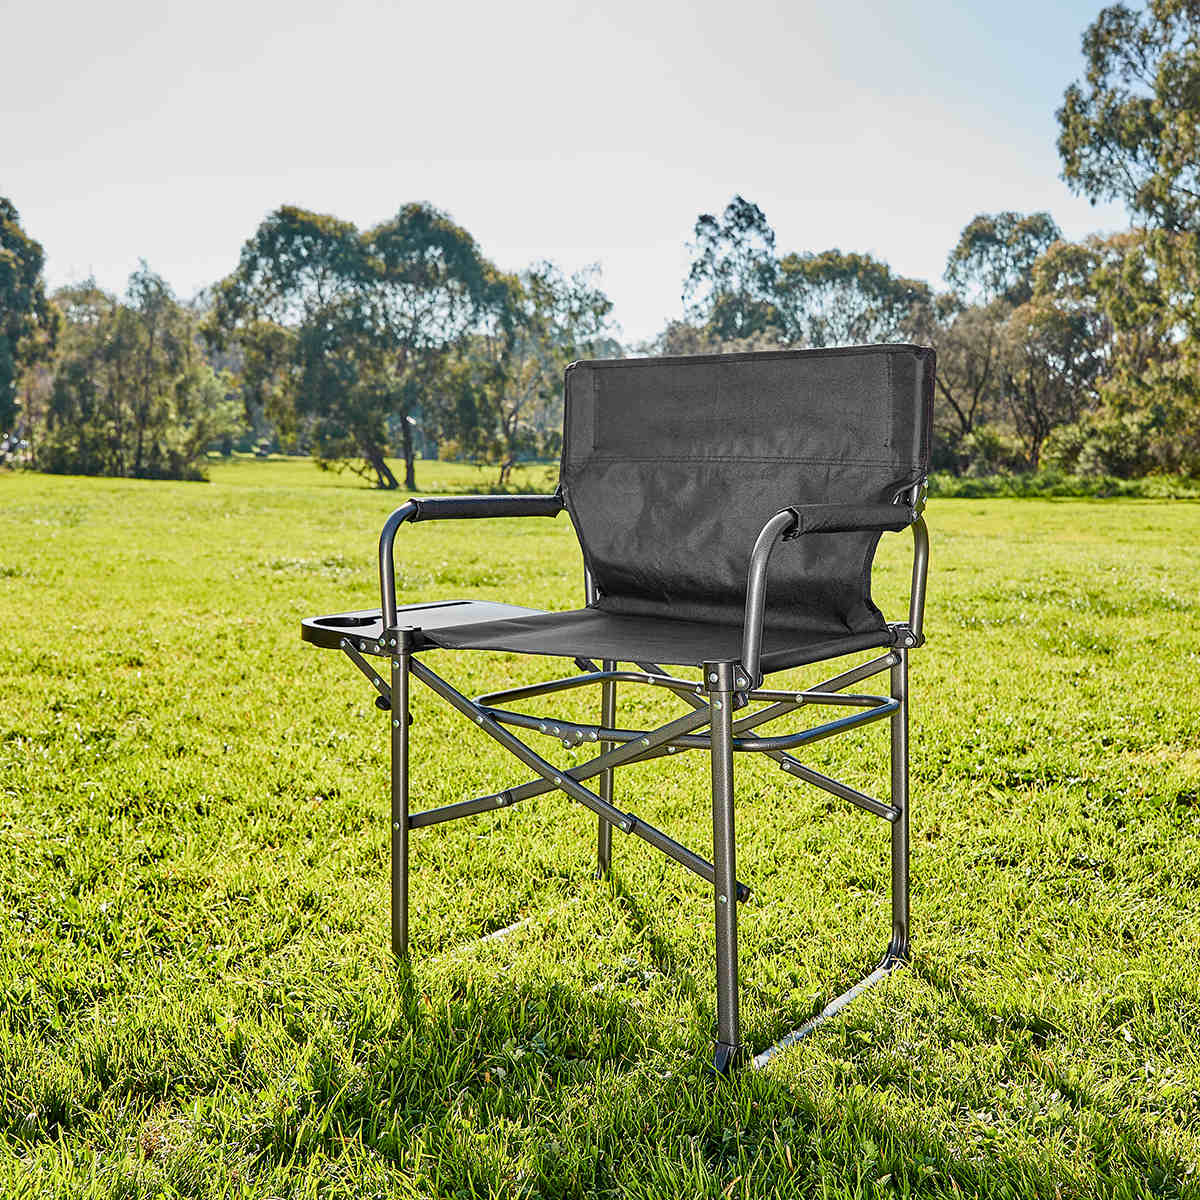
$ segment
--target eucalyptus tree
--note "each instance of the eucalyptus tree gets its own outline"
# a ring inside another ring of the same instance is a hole
[[[232,382],[212,370],[199,353],[195,315],[176,300],[163,280],[143,264],[131,277],[124,300],[107,293],[92,281],[59,290],[53,298],[63,318],[46,409],[39,414],[34,439],[33,465],[45,471],[150,478],[201,478],[207,445],[238,429],[236,405],[229,397]]]
[[[405,205],[392,220],[382,223],[362,236],[371,267],[371,303],[383,361],[379,398],[400,416],[400,430],[406,464],[406,488],[415,488],[412,426],[425,404],[431,408],[443,383],[441,376],[451,350],[464,345],[473,333],[493,333],[505,338],[515,319],[511,280],[498,271],[483,255],[472,237],[445,214],[422,203]]]
[[[937,321],[933,338],[938,357],[935,385],[934,428],[940,456],[952,460],[938,465],[962,469],[967,462],[960,450],[975,431],[998,415],[1003,402],[1005,323],[1012,309],[1000,302],[988,304],[967,304],[952,291],[939,296],[936,303]]]
[[[1083,34],[1084,78],[1069,85],[1057,114],[1059,127],[1058,148],[1067,184],[1093,202],[1118,199],[1126,205],[1136,224],[1149,228],[1200,233],[1200,5],[1194,0],[1152,0],[1143,11],[1119,3],[1105,8]]]
[[[454,355],[445,375],[452,382],[447,403],[439,416],[440,428],[470,459],[499,465],[498,486],[505,486],[520,456],[556,455],[561,445],[563,370],[570,361],[583,357],[605,357],[621,352],[608,323],[613,304],[598,285],[599,267],[592,265],[570,275],[550,261],[539,261],[517,275],[503,277],[503,301],[492,306],[487,318]]]
[[[40,244],[28,236],[21,226],[18,211],[9,199],[0,196],[0,437],[11,429],[16,418],[18,385],[25,370],[50,356],[60,327],[58,314],[46,293],[43,275],[44,253]]]
[[[775,293],[778,266],[775,249],[775,233],[759,206],[736,194],[721,215],[702,213],[694,223],[694,242],[689,244],[692,258],[682,292],[688,322],[703,328],[709,340],[719,343],[770,336],[776,322]]]
[[[440,212],[424,204],[408,204],[392,218],[365,232],[334,217],[287,206],[270,215],[243,247],[238,268],[216,288],[208,330],[215,344],[235,338],[244,350],[246,388],[286,436],[308,442],[319,464],[350,467],[388,489],[399,485],[385,458],[396,429],[405,459],[405,487],[415,489],[415,452],[411,429],[440,385],[440,370],[450,350],[464,340],[490,310],[503,305],[503,282],[468,233]]]
[[[1016,429],[1026,448],[1030,468],[1038,469],[1044,444],[1057,428],[1077,422],[1083,414],[1096,406],[1104,379],[1112,367],[1113,327],[1109,315],[1089,298],[1087,279],[1097,263],[1092,253],[1060,241],[1038,261],[1030,300],[1015,307],[1004,322],[1001,358],[1004,397]]]
[[[999,301],[1012,306],[1027,302],[1033,295],[1033,268],[1040,256],[1062,238],[1062,233],[1050,214],[1044,211],[1027,214],[1005,210],[996,214],[982,213],[973,218],[963,229],[947,260],[944,278],[968,300],[983,304]]]
[[[933,295],[927,283],[898,275],[885,263],[865,253],[845,253],[835,248],[820,253],[788,254],[779,263],[775,310],[780,333],[785,343],[817,347],[897,341],[927,343],[933,320]]]
[[[308,438],[318,462],[361,462],[363,472],[374,472],[381,486],[397,486],[385,461],[386,435],[383,421],[370,401],[371,333],[368,261],[357,230],[351,223],[287,205],[267,217],[242,248],[237,269],[214,288],[206,332],[217,347],[234,340],[243,353],[242,379],[248,402],[259,404],[286,439]]]
[[[1089,323],[1105,349],[1102,367],[1095,385],[1096,401],[1083,424],[1072,435],[1083,452],[1110,474],[1141,473],[1149,464],[1159,469],[1195,472],[1200,465],[1200,256],[1196,253],[1194,233],[1134,229],[1107,236],[1096,234],[1079,243],[1058,243],[1037,265],[1034,300]]]

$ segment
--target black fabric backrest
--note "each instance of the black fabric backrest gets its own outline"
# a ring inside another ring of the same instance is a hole
[[[581,361],[567,367],[561,489],[604,611],[741,624],[750,551],[763,524],[783,507],[812,503],[887,503],[928,472],[934,369],[934,351],[913,345],[704,356]],[[870,598],[870,567],[879,533],[815,534],[780,544],[771,560],[766,625],[825,637],[880,629],[884,620]]]

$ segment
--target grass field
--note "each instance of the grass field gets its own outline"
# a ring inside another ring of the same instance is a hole
[[[933,551],[927,647],[913,654],[914,963],[760,1072],[715,1086],[706,1078],[713,1028],[711,897],[702,884],[633,839],[615,835],[613,883],[593,879],[594,819],[560,795],[413,835],[412,969],[387,954],[386,719],[349,663],[298,641],[300,616],[375,604],[373,550],[380,521],[397,500],[294,461],[217,466],[210,485],[0,475],[0,1196],[397,1197],[1194,1196],[1200,1184],[1200,504],[1150,501],[940,500],[929,507]],[[884,824],[786,779],[771,762],[738,760],[739,873],[755,890],[741,921],[744,1031],[761,1046],[806,1018],[878,958],[888,934]],[[578,604],[582,574],[571,530],[564,519],[418,525],[400,533],[403,599],[477,596],[553,608]],[[413,803],[420,808],[503,786],[526,775],[416,686]],[[618,777],[619,802],[702,850],[712,842],[703,760],[651,763]],[[806,760],[880,793],[887,732],[880,726],[813,748]],[[545,675],[551,664],[502,656],[437,654],[430,662],[468,693]],[[896,613],[905,588],[910,540],[889,534],[881,550],[876,598]],[[421,463],[425,488],[469,488],[476,472]],[[628,689],[628,720],[662,721],[673,704]],[[469,947],[470,940],[528,915],[532,920],[510,939]]]

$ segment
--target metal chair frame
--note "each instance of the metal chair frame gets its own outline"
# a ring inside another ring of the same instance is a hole
[[[702,682],[673,676],[652,662],[632,663],[638,670],[621,670],[617,661],[574,660],[580,674],[469,698],[419,660],[417,631],[403,624],[406,609],[397,607],[394,544],[400,526],[411,520],[554,514],[562,508],[560,497],[472,497],[406,502],[388,517],[378,542],[382,632],[370,638],[346,633],[337,644],[380,694],[375,703],[391,713],[391,948],[398,957],[409,954],[409,831],[498,809],[557,789],[598,817],[597,864],[602,877],[612,869],[612,828],[642,839],[713,887],[716,940],[717,1026],[713,1066],[722,1075],[751,1058],[740,1038],[736,902],[748,899],[751,890],[736,878],[733,762],[735,753],[764,753],[792,778],[815,786],[885,820],[890,827],[891,935],[878,967],[828,1004],[819,1016],[751,1059],[758,1066],[909,959],[909,650],[922,644],[929,548],[923,482],[894,498],[904,508],[915,539],[908,622],[890,624],[895,646],[886,652],[799,692],[766,688],[760,666],[767,574],[771,554],[780,540],[806,533],[795,509],[784,509],[764,524],[749,557],[741,659],[704,662]],[[424,811],[410,811],[410,683],[414,677],[530,769],[535,777],[514,787]],[[714,847],[711,863],[647,821],[614,805],[614,774],[618,768],[695,750],[709,753]],[[886,718],[890,725],[890,798],[885,802],[802,764],[791,751]],[[617,685],[634,684],[668,690],[684,701],[691,711],[653,730],[617,726]],[[505,704],[597,684],[601,688],[599,724],[588,724],[512,711]],[[565,748],[595,742],[600,753],[587,762],[564,770],[512,733],[512,727],[560,740]],[[759,736],[753,730],[810,706],[854,710],[810,728],[777,736]],[[847,689],[888,671],[890,685],[886,695],[863,694]],[[391,681],[385,681],[367,658],[387,656]],[[587,601],[595,598],[591,579],[585,575]],[[765,707],[744,713],[755,702]]]

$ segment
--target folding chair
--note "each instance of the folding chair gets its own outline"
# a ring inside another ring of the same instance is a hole
[[[733,762],[736,753],[763,753],[794,779],[814,785],[887,821],[891,838],[891,937],[878,968],[824,1009],[825,1017],[908,958],[909,949],[908,651],[921,644],[929,543],[922,512],[930,448],[934,353],[911,345],[577,362],[566,369],[564,437],[559,486],[555,494],[410,499],[387,518],[379,542],[381,609],[318,616],[301,622],[306,641],[343,651],[379,692],[375,704],[391,714],[391,942],[397,956],[408,952],[409,831],[499,808],[559,789],[598,816],[598,870],[610,870],[613,827],[643,840],[713,886],[716,931],[717,1030],[714,1066],[722,1074],[744,1059],[738,1008],[737,906],[750,892],[736,877]],[[585,607],[557,613],[462,599],[397,606],[394,540],[404,522],[555,515],[565,508],[579,537],[585,568]],[[410,682],[413,676],[531,770],[533,778],[498,792],[415,813],[409,808]],[[714,848],[711,862],[613,801],[615,769],[695,749],[710,755]],[[469,698],[429,668],[419,656],[429,649],[502,651],[573,659],[579,674]],[[885,719],[890,722],[891,796],[884,802],[807,766],[791,753],[814,742]],[[908,621],[888,623],[870,597],[871,564],[881,533],[909,527],[915,535]],[[617,685],[640,684],[675,694],[687,710],[657,729],[624,728],[617,720]],[[515,711],[508,704],[592,684],[601,687],[598,725]],[[870,649],[886,651],[801,691],[764,688],[764,676]],[[512,732],[513,728],[559,740],[567,748],[595,742],[598,755],[582,765],[560,768]],[[842,713],[813,727],[767,736],[759,727],[815,705]],[[854,685],[890,671],[888,695],[859,694]],[[700,668],[699,680],[666,672],[664,665]],[[372,656],[390,660],[390,682],[370,665]]]

